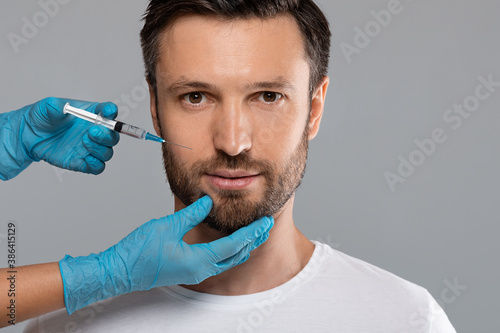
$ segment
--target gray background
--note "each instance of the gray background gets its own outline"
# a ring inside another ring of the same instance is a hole
[[[330,74],[331,80],[324,117],[319,135],[311,144],[307,174],[297,194],[295,213],[296,224],[309,238],[321,240],[344,252],[374,264],[428,289],[443,306],[458,332],[499,332],[497,323],[500,273],[498,255],[500,159],[498,155],[500,91],[495,91],[456,131],[442,119],[445,111],[474,93],[479,76],[493,75],[494,81],[500,81],[499,2],[491,0],[472,1],[460,0],[402,0],[400,13],[348,62],[340,49],[341,42],[354,44],[355,29],[373,25],[371,12],[387,8],[389,0],[323,1],[319,2],[331,22],[333,38]],[[143,71],[139,42],[140,18],[148,1],[108,1],[86,0],[60,4],[57,13],[44,22],[43,9],[38,1],[2,1],[0,13],[0,84],[2,112],[16,109],[48,96],[55,96],[98,101],[115,101],[121,108],[122,120],[152,130],[148,100],[143,87]],[[22,265],[60,260],[65,254],[82,255],[103,250],[114,244],[140,224],[173,211],[173,200],[165,179],[158,145],[123,137],[104,173],[97,177],[58,170],[44,163],[34,164],[14,180],[0,184],[0,229],[2,266],[6,265],[5,235],[8,221],[13,219],[18,225],[18,263]],[[406,180],[391,191],[384,177],[386,171],[397,173],[399,155],[406,158],[417,149],[414,140],[429,138],[435,128],[442,128],[448,137]],[[23,17],[32,23],[35,16],[40,27],[16,53],[8,38],[9,32],[22,36]],[[453,292],[448,285],[455,282],[468,288]],[[23,324],[3,331],[19,332]],[[130,95],[131,106],[125,102],[124,95]]]

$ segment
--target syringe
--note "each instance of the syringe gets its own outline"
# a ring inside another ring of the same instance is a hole
[[[68,113],[73,115],[79,118],[93,123],[102,125],[110,129],[130,136],[138,139],[155,141],[164,143],[163,142],[181,147],[192,150],[192,148],[186,147],[181,145],[166,141],[159,137],[151,134],[145,130],[129,124],[119,121],[109,119],[103,117],[99,114],[95,114],[82,109],[77,108],[72,106],[67,103],[62,110],[64,114]]]

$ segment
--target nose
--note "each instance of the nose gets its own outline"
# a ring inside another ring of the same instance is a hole
[[[235,156],[245,151],[251,150],[251,124],[244,109],[243,103],[237,100],[235,100],[230,102],[222,103],[220,107],[216,112],[214,139],[213,137],[215,149],[222,151],[231,156]]]

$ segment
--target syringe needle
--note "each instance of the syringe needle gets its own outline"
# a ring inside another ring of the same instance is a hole
[[[184,146],[174,143],[167,141],[164,142],[166,143],[178,146],[184,148],[191,150],[193,149],[185,146]]]

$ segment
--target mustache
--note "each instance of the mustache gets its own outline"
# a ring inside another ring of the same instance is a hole
[[[215,155],[209,158],[195,162],[190,168],[190,175],[199,177],[205,174],[212,173],[221,169],[228,170],[240,170],[252,172],[257,172],[268,179],[272,178],[277,169],[276,163],[274,161],[264,160],[257,160],[250,156],[246,151],[234,156],[229,155],[221,150],[217,150]],[[163,155],[172,159],[176,159],[171,147],[167,144],[163,143],[162,145]],[[184,168],[187,166],[183,165],[181,166]]]

